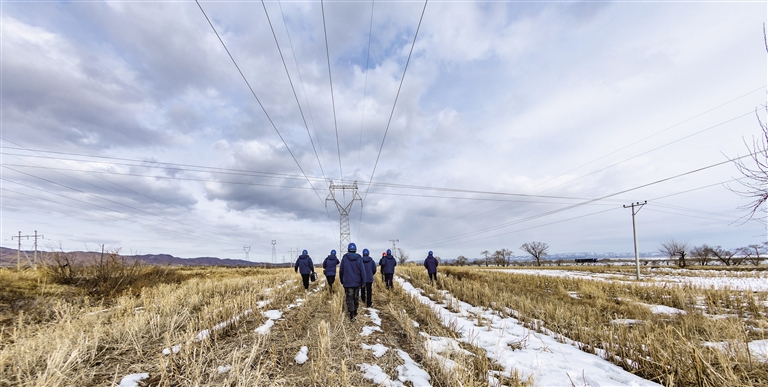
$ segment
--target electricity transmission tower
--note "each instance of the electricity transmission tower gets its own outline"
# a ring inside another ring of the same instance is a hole
[[[34,238],[34,250],[33,267],[37,262],[37,256],[38,246],[37,242],[38,238],[44,239],[44,235],[38,235],[36,229],[33,235],[26,235],[22,236],[20,231],[18,232],[18,236],[12,236],[12,241],[14,238],[18,239],[17,260],[17,270],[20,270],[20,260],[21,242],[21,238]]]
[[[643,202],[637,202],[630,205],[624,205],[623,208],[632,208],[632,222],[633,226],[634,246],[635,257],[636,269],[636,279],[640,280],[639,256],[638,247],[638,241],[636,231],[636,224],[635,217],[643,205],[647,204],[647,200]],[[637,210],[634,208],[637,207]]]
[[[250,246],[244,246],[243,248],[246,254],[246,261],[249,261],[249,252],[251,248]]]
[[[357,191],[358,189],[356,181],[351,184],[335,184],[331,180],[329,187],[330,193],[326,200],[326,207],[328,201],[332,201],[335,203],[340,215],[340,252],[345,251],[344,246],[348,245],[351,241],[351,235],[349,218],[349,214],[353,204],[356,200],[360,201],[362,207],[362,200]],[[337,194],[337,190],[341,190],[341,199],[343,203],[340,203]],[[350,199],[348,203],[346,199],[347,195],[346,194],[347,190],[351,192]]]
[[[392,250],[393,254],[396,254],[396,243],[399,243],[399,239],[394,239],[389,241],[393,242],[392,243]]]
[[[276,240],[271,240],[272,246],[272,261],[273,263],[277,263],[276,258]]]

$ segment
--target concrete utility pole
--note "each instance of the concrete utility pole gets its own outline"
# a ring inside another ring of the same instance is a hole
[[[329,187],[330,193],[326,200],[326,207],[328,201],[333,201],[336,205],[340,215],[340,245],[339,252],[346,251],[345,246],[351,243],[351,235],[349,219],[349,214],[353,204],[358,199],[361,203],[362,208],[362,200],[357,191],[358,189],[356,180],[353,184],[335,184],[331,180]],[[341,199],[346,203],[343,204],[338,201],[336,193],[337,190],[341,190],[342,198],[346,198],[346,191],[351,191],[351,200],[347,204],[345,199]]]
[[[33,235],[21,235],[21,231],[18,232],[18,236],[12,236],[12,241],[14,238],[18,239],[17,258],[17,270],[20,270],[20,262],[21,238],[34,238],[34,252],[33,267],[37,262],[37,242],[38,238],[44,239],[44,235],[38,235],[36,229]]]
[[[636,224],[635,217],[643,205],[647,204],[647,200],[643,202],[636,202],[629,205],[624,205],[623,208],[632,208],[632,219],[634,242],[634,246],[636,269],[636,279],[639,280],[640,278],[640,272],[638,242],[636,231]],[[634,209],[637,207],[637,210]]]
[[[277,263],[276,258],[276,240],[271,240],[272,246],[272,262],[276,264]]]
[[[393,254],[396,254],[396,243],[399,243],[399,239],[394,239],[389,241],[393,242],[392,243],[392,250]]]
[[[251,248],[251,246],[244,246],[243,248],[246,254],[246,261],[249,261],[249,252]]]

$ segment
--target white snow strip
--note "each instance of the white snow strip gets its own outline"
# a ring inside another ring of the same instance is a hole
[[[371,365],[366,363],[362,363],[357,365],[364,374],[363,376],[367,379],[371,380],[375,384],[380,386],[391,387],[406,387],[403,383],[399,381],[389,379],[388,375],[382,370],[380,366],[376,365]]]
[[[118,387],[137,387],[139,382],[150,377],[148,373],[138,373],[136,374],[132,374],[124,376],[121,380]]]
[[[646,304],[642,303],[637,303],[650,309],[652,313],[657,314],[675,315],[678,314],[687,314],[687,312],[683,310],[663,305]]]
[[[308,359],[308,347],[306,346],[302,346],[297,354],[294,359],[297,364],[304,364]]]
[[[225,366],[218,366],[217,371],[218,374],[221,374],[229,372],[231,370],[231,366],[229,365]]]
[[[185,344],[189,344],[192,342],[198,342],[209,338],[212,331],[220,330],[233,323],[237,322],[241,317],[246,316],[253,311],[249,309],[238,315],[224,322],[222,322],[209,329],[202,330],[195,336],[194,340],[190,340]],[[165,348],[161,351],[163,355],[170,355],[171,353],[175,354],[179,352],[182,347],[182,344],[178,344],[169,348]]]
[[[380,327],[382,323],[381,319],[378,314],[379,311],[377,309],[369,308],[366,310],[369,312],[369,316],[374,324]]]
[[[447,304],[451,304],[451,309],[461,311],[461,313],[454,312],[422,295],[423,291],[414,287],[401,278],[395,277],[403,289],[422,303],[429,306],[442,321],[444,326],[453,328],[461,336],[459,340],[476,346],[485,350],[488,357],[504,368],[503,375],[510,378],[516,369],[524,380],[533,376],[535,385],[552,386],[586,385],[593,386],[660,386],[655,383],[641,378],[595,355],[581,351],[573,345],[561,343],[551,336],[532,331],[522,326],[517,319],[510,317],[502,318],[497,311],[478,307],[458,300],[446,293]],[[482,317],[483,326],[477,326],[477,316]]]
[[[386,353],[389,348],[381,344],[369,345],[367,345],[363,343],[361,343],[361,347],[366,350],[371,350],[376,358],[380,358]]]
[[[768,340],[756,340],[750,342],[748,346],[751,356],[755,359],[762,362],[768,361]],[[708,347],[719,349],[720,351],[735,355],[739,350],[740,347],[742,352],[744,349],[743,343],[719,342],[705,342],[704,345]]]
[[[407,353],[401,350],[397,350],[398,354],[404,362],[404,364],[397,367],[398,375],[398,379],[404,383],[410,381],[413,386],[424,387],[428,386],[431,387],[429,374],[426,372],[415,362],[411,358]]]
[[[377,326],[366,326],[362,328],[362,332],[359,334],[362,336],[368,336],[372,334],[373,332],[378,331],[382,332],[382,329]]]
[[[736,273],[723,270],[654,269],[651,276],[642,275],[643,282],[637,282],[634,278],[634,274],[624,272],[604,273],[593,273],[584,271],[520,269],[512,270],[498,270],[498,272],[587,279],[592,280],[614,282],[625,282],[643,285],[661,285],[684,286],[689,285],[707,289],[711,288],[750,291],[768,291],[768,273],[761,271],[757,271]]]
[[[267,319],[264,324],[255,329],[255,332],[260,334],[261,335],[266,335],[270,333],[271,331],[271,327],[275,325],[274,324],[275,320],[271,319]]]

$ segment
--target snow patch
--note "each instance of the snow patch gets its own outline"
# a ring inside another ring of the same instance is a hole
[[[121,380],[118,387],[137,387],[139,382],[150,377],[148,373],[138,373],[136,374],[132,374],[124,376]]]
[[[376,326],[366,326],[362,328],[362,332],[359,334],[362,336],[368,336],[372,334],[373,332],[377,331],[382,332],[382,330],[380,327]]]
[[[389,348],[381,344],[369,345],[362,343],[361,346],[364,349],[373,351],[373,355],[377,358],[381,358],[387,351]]]
[[[308,347],[306,346],[302,346],[297,354],[294,359],[297,364],[304,364],[308,359]]]

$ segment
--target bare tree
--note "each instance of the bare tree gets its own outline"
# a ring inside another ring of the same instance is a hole
[[[486,267],[489,266],[489,258],[490,254],[488,250],[485,250],[480,253],[480,254],[484,256],[485,260],[485,265]]]
[[[701,266],[706,266],[712,256],[711,247],[706,244],[702,244],[704,245],[694,247],[690,249],[690,254],[696,262],[697,261]]]
[[[711,255],[718,259],[720,261],[727,266],[732,266],[735,262],[733,259],[736,254],[737,250],[731,250],[725,249],[720,246],[715,246],[709,248]]]
[[[507,249],[503,247],[502,249],[495,251],[491,256],[493,263],[498,266],[508,266],[511,262],[511,258],[513,254],[512,250]]]
[[[756,266],[758,266],[763,257],[766,253],[766,247],[768,247],[768,242],[761,244],[752,244],[738,249],[738,254],[742,255],[744,260],[746,260]]]
[[[463,266],[467,265],[468,261],[468,260],[465,256],[461,255],[459,255],[453,262],[453,264],[459,266]]]
[[[670,239],[667,241],[661,243],[661,246],[658,250],[659,252],[667,254],[671,258],[678,257],[678,266],[682,268],[686,267],[686,263],[685,259],[688,253],[689,247],[687,242],[676,241],[675,239]]]
[[[399,264],[403,264],[408,260],[409,256],[402,248],[396,248],[396,252],[395,258],[397,259],[398,263]]]
[[[549,247],[547,243],[541,242],[534,242],[536,241],[528,243],[524,243],[520,248],[535,258],[538,266],[541,266],[541,259],[547,257],[547,251]]]
[[[758,123],[762,132],[761,136],[757,138],[753,137],[751,146],[744,140],[744,144],[749,152],[748,157],[733,158],[733,162],[743,177],[737,181],[741,186],[739,189],[728,187],[731,191],[736,193],[745,198],[751,201],[747,204],[740,207],[748,212],[744,216],[745,222],[752,220],[758,212],[762,212],[768,215],[768,210],[763,205],[768,199],[768,125],[761,120],[759,114],[760,107],[755,110]],[[768,51],[768,40],[765,33],[765,24],[763,24],[764,38],[766,51]],[[763,105],[762,110],[768,112],[768,105]],[[758,218],[759,222],[766,223],[766,218]]]

